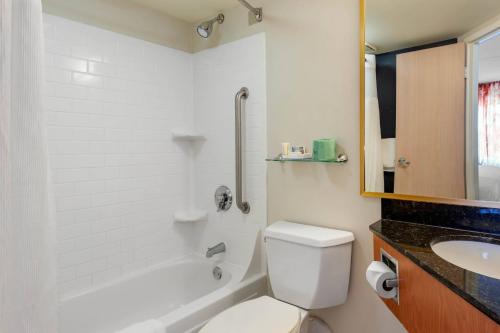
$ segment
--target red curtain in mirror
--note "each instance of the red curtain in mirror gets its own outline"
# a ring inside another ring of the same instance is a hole
[[[500,167],[500,82],[491,82],[489,83],[483,83],[479,85],[479,96],[478,119],[479,153],[479,164],[485,166],[491,166]]]

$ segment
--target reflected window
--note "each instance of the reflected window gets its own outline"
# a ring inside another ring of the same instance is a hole
[[[500,81],[495,82],[483,83],[479,85],[478,125],[479,145],[479,164],[482,166],[487,166],[500,167]]]

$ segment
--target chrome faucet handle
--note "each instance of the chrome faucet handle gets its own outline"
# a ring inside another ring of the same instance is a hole
[[[232,195],[231,190],[227,187],[223,185],[218,187],[215,193],[214,198],[215,204],[217,208],[217,212],[229,210],[232,204]]]
[[[227,193],[222,193],[224,194],[220,195],[218,199],[219,199],[217,210],[219,212],[225,210],[226,205],[229,200],[229,197]]]

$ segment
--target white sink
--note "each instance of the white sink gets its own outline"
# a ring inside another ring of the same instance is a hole
[[[447,241],[443,241],[432,244],[431,245],[432,250],[439,256],[445,260],[455,265],[470,271],[490,277],[500,279],[500,245],[480,241],[464,240],[451,240]]]

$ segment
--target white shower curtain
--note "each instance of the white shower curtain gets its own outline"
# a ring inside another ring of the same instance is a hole
[[[366,55],[365,68],[365,190],[368,192],[384,192],[384,182],[383,165],[382,146],[379,105],[378,101],[376,79],[376,60],[374,55]]]
[[[43,33],[41,5],[40,0],[0,0],[0,333],[57,333],[57,303],[55,261],[55,238],[49,189],[47,140],[43,123],[42,101],[43,71]]]

